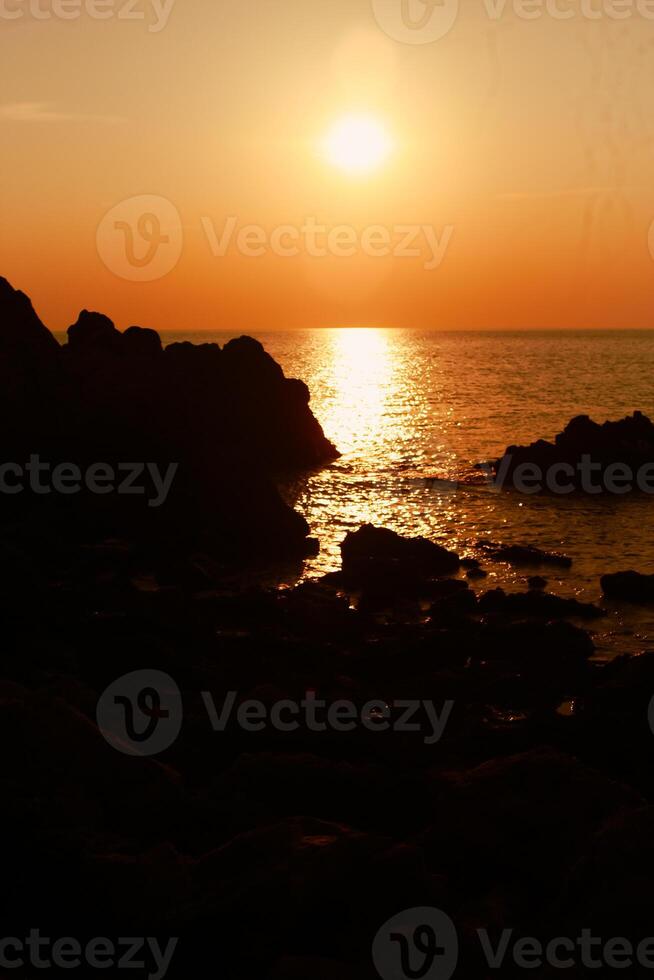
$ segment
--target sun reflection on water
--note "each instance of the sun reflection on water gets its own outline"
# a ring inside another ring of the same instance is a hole
[[[374,443],[385,415],[388,402],[392,394],[393,365],[386,332],[375,328],[350,328],[330,331],[330,360],[326,370],[326,388],[321,419],[325,432],[346,456]]]
[[[426,487],[425,476],[448,472],[449,449],[443,437],[426,446],[424,434],[439,412],[430,397],[431,386],[424,375],[432,370],[432,364],[415,355],[414,347],[395,331],[381,328],[342,328],[322,333],[319,377],[314,380],[312,406],[327,435],[343,454],[330,468],[312,474],[304,485],[296,488],[297,495],[293,502],[302,510],[321,543],[321,555],[307,567],[308,574],[340,568],[339,544],[347,532],[368,521],[410,535],[429,533],[437,539],[451,532],[452,510],[452,489],[436,490]]]

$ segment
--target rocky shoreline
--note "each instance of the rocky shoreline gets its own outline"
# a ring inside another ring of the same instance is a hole
[[[145,495],[75,494],[0,494],[4,659],[1,682],[4,935],[150,936],[179,938],[167,975],[274,980],[364,980],[381,975],[370,949],[385,923],[404,909],[435,906],[451,917],[459,933],[461,976],[487,977],[474,937],[478,927],[541,936],[576,936],[584,929],[637,941],[654,933],[648,902],[653,852],[654,739],[648,714],[654,686],[654,653],[596,663],[590,625],[603,617],[603,608],[550,594],[541,575],[569,564],[571,557],[498,542],[479,542],[488,561],[512,561],[532,573],[529,591],[483,590],[482,567],[433,542],[366,525],[344,538],[340,571],[286,590],[249,586],[241,571],[246,559],[301,559],[310,547],[306,522],[283,503],[275,488],[275,471],[324,465],[338,455],[311,413],[306,385],[288,379],[255,341],[245,338],[225,346],[161,345],[155,332],[131,328],[122,335],[101,314],[82,314],[59,349],[24,297],[0,280],[0,362],[6,459],[72,462],[81,470],[97,462],[177,462],[182,475],[161,507],[148,507]],[[148,671],[153,737],[177,721],[174,737],[156,750],[111,728],[105,692],[137,671]],[[634,573],[601,582],[607,598],[650,602],[652,582]]]

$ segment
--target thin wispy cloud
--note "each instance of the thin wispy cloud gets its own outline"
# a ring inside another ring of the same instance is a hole
[[[125,121],[122,117],[117,116],[90,114],[60,111],[50,103],[44,102],[16,102],[12,103],[0,104],[0,120],[16,122],[35,123],[97,122],[108,124],[116,124]]]

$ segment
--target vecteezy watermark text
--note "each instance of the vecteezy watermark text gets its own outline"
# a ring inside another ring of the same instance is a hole
[[[148,22],[148,33],[159,33],[166,27],[176,0],[0,0],[0,20],[18,21],[25,18],[37,21],[63,20],[68,21],[79,20],[83,15],[92,20],[103,21],[113,19],[124,22]]]
[[[440,742],[453,711],[454,701],[446,700],[439,709],[431,700],[396,699],[390,702],[380,699],[370,700],[360,706],[347,699],[329,701],[318,697],[316,691],[307,691],[300,700],[282,699],[268,705],[257,699],[239,699],[238,692],[230,691],[220,700],[207,690],[200,694],[212,731],[222,733],[235,726],[248,733],[258,733],[269,729],[285,734],[301,731],[315,733],[349,733],[362,728],[374,733],[383,732],[422,734],[424,743],[430,746]],[[98,701],[96,716],[98,727],[109,744],[126,755],[157,755],[171,746],[179,735],[183,719],[183,705],[180,689],[172,677],[162,671],[143,669],[122,676],[107,687]]]
[[[287,224],[277,226],[269,231],[260,225],[240,225],[237,216],[229,216],[219,230],[210,217],[204,216],[201,220],[213,257],[224,257],[232,247],[241,255],[257,258],[270,253],[280,257],[296,257],[303,253],[310,258],[340,257],[349,258],[361,254],[369,257],[424,258],[423,268],[430,272],[441,265],[454,232],[454,226],[446,224],[440,232],[434,226],[423,224],[371,225],[361,229],[345,224],[330,226],[321,223],[314,217],[307,217],[301,226]]]
[[[324,259],[331,257],[347,259],[357,257],[407,259],[422,262],[423,269],[430,272],[441,266],[450,247],[454,233],[454,224],[445,224],[439,227],[429,224],[372,224],[361,228],[346,224],[328,225],[309,215],[299,224],[282,224],[267,228],[258,224],[244,223],[232,214],[218,222],[206,214],[198,219],[213,258],[223,258],[233,253],[249,258],[259,258],[268,255],[284,258]],[[174,204],[160,196],[148,194],[125,199],[112,207],[102,218],[96,231],[96,245],[99,257],[107,269],[123,280],[138,282],[150,282],[163,278],[175,269],[182,255],[184,240],[183,219]]]
[[[558,936],[546,939],[516,934],[515,929],[507,928],[494,937],[485,929],[476,929],[476,938],[489,970],[501,972],[514,968],[529,970],[551,967],[555,969],[581,968],[595,970],[607,967],[622,970],[639,966],[649,970],[654,969],[654,936],[644,938],[636,943],[622,937],[605,938],[594,935],[591,929],[583,928],[576,937]],[[381,980],[406,980],[417,977],[427,980],[449,980],[456,972],[459,956],[458,932],[452,919],[439,909],[422,907],[403,911],[384,924],[375,937],[372,949],[373,962]]]
[[[148,506],[153,508],[160,507],[166,501],[178,468],[178,463],[169,464],[164,472],[154,463],[132,462],[119,463],[116,467],[104,462],[93,463],[84,469],[75,463],[63,462],[55,464],[42,460],[38,454],[32,454],[26,463],[0,461],[0,495],[17,495],[27,490],[37,495],[48,495],[52,494],[75,495],[85,489],[94,495],[148,495]]]
[[[259,732],[269,728],[286,733],[296,732],[302,728],[313,733],[323,733],[329,730],[339,733],[349,733],[361,727],[373,732],[419,733],[425,729],[420,714],[424,713],[430,731],[422,738],[426,745],[436,744],[441,738],[454,706],[454,701],[445,701],[440,712],[431,700],[396,699],[390,703],[382,700],[371,700],[360,707],[350,700],[342,699],[331,702],[318,698],[315,691],[308,691],[302,700],[282,699],[269,707],[261,701],[252,699],[241,702],[238,706],[235,715],[238,726],[247,732]],[[214,731],[223,732],[233,717],[238,695],[233,690],[224,698],[219,713],[211,692],[203,692],[202,697]]]
[[[545,492],[561,495],[566,495],[578,491],[591,495],[609,494],[622,495],[635,491],[650,495],[654,494],[654,461],[635,468],[625,463],[616,461],[609,463],[593,461],[591,454],[583,454],[575,464],[561,461],[544,467],[534,462],[526,462],[513,466],[512,454],[507,454],[500,461],[495,471],[491,465],[482,466],[488,483],[493,489],[511,489],[529,495]]]
[[[164,947],[153,937],[139,937],[119,938],[114,941],[105,937],[92,938],[84,943],[73,937],[65,937],[54,939],[41,935],[40,930],[32,929],[26,938],[8,937],[0,939],[0,967],[4,970],[16,969],[29,966],[36,969],[92,969],[100,971],[113,968],[147,971],[141,974],[152,980],[162,980],[167,975],[179,938],[170,938]]]
[[[602,21],[622,21],[636,17],[650,21],[654,21],[654,0],[481,0],[477,8],[492,22],[498,22],[510,14],[523,21],[537,21],[546,17],[552,20],[566,22],[579,19],[591,22]],[[371,0],[375,19],[382,30],[395,41],[408,44],[428,44],[445,37],[455,26],[459,13],[459,0]],[[467,3],[468,10],[475,10],[476,5]]]

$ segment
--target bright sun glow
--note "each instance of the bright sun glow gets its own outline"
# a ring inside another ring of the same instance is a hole
[[[392,149],[392,141],[388,132],[382,123],[372,116],[358,115],[348,115],[335,122],[324,139],[324,151],[329,162],[343,170],[355,174],[368,173],[379,168],[388,157]]]

